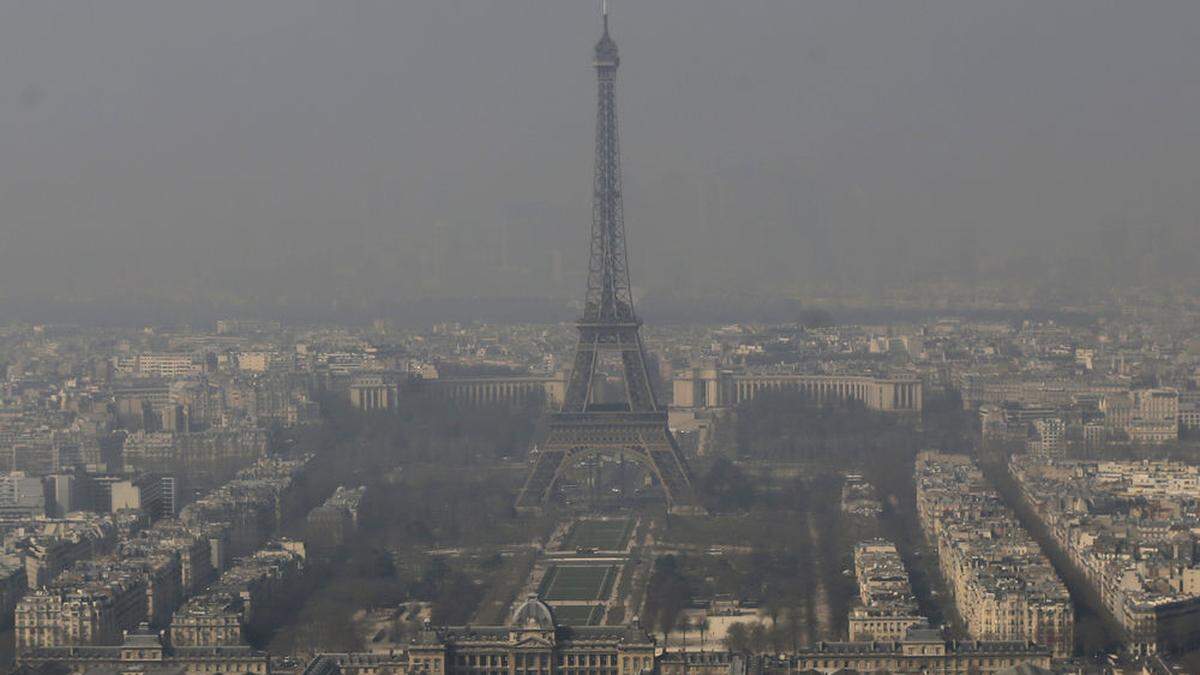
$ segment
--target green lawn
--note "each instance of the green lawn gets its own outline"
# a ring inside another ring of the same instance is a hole
[[[624,549],[634,524],[633,520],[628,519],[620,520],[583,520],[576,522],[565,542],[566,548],[573,549],[581,547],[602,550],[620,550]]]
[[[603,605],[575,605],[556,607],[552,609],[557,624],[575,626],[598,625],[603,615]]]
[[[548,571],[541,585],[540,592],[542,599],[550,601],[573,601],[602,600],[608,595],[619,571],[618,566],[602,565],[554,565]]]

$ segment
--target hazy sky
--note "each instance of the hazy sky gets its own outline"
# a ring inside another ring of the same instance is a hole
[[[304,0],[10,0],[0,5],[0,296],[40,291],[84,296],[148,291],[281,297],[340,295],[435,297],[503,294],[579,296],[588,225],[594,98],[590,51],[599,31],[598,0],[394,0],[327,2]],[[634,282],[646,292],[702,293],[721,288],[789,290],[808,284],[1023,274],[1040,264],[1195,268],[1200,211],[1200,3],[1193,0],[613,0],[613,33],[622,51],[619,98]]]

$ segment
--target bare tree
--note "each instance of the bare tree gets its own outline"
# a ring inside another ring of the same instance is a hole
[[[681,643],[681,651],[686,652],[687,650],[687,634],[688,630],[691,626],[691,623],[689,619],[686,615],[681,613],[677,619],[677,628],[682,632]]]

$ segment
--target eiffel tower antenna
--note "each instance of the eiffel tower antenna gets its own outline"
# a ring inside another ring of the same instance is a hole
[[[603,33],[595,46],[593,62],[598,85],[590,249],[584,310],[577,324],[579,334],[573,366],[561,409],[550,421],[546,439],[516,503],[519,510],[538,510],[548,500],[563,470],[582,454],[621,454],[640,463],[662,488],[672,513],[701,513],[693,488],[689,469],[668,428],[666,410],[659,405],[652,386],[640,332],[641,321],[635,313],[629,271],[624,218],[616,102],[616,75],[620,62],[617,46],[609,33],[607,0],[602,3]],[[600,354],[619,354],[625,397],[624,403],[602,403],[594,400]]]

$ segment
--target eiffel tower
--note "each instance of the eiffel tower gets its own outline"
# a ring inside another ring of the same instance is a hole
[[[586,454],[620,455],[641,464],[664,491],[669,512],[680,514],[704,513],[695,495],[689,469],[668,427],[666,409],[658,404],[651,384],[630,286],[623,211],[614,80],[619,63],[618,48],[609,33],[608,12],[605,6],[603,35],[595,47],[593,64],[597,72],[598,90],[593,205],[587,292],[583,315],[577,324],[579,335],[573,366],[560,411],[553,415],[532,469],[518,497],[516,507],[521,512],[539,511],[548,500],[565,469]],[[594,401],[598,366],[602,353],[619,354],[626,401],[617,404]]]

